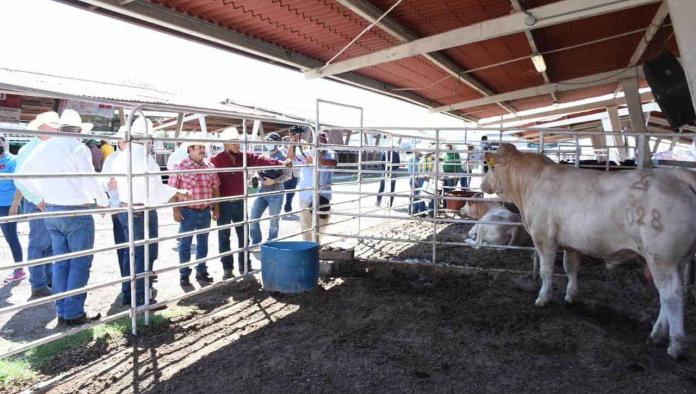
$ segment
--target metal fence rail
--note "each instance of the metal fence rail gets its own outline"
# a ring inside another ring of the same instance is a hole
[[[351,138],[357,138],[359,142],[353,145],[323,143],[318,139],[319,132],[337,128],[320,124],[319,104],[341,105],[319,100],[317,104],[317,124],[306,126],[312,131],[312,140],[304,143],[310,146],[313,157],[318,158],[321,151],[332,150],[357,155],[357,163],[342,163],[335,168],[321,167],[316,159],[310,164],[295,167],[312,169],[312,187],[248,194],[249,171],[286,168],[282,166],[250,167],[245,154],[241,167],[151,172],[133,172],[134,160],[148,161],[148,146],[160,142],[238,143],[244,153],[250,146],[262,143],[248,139],[246,119],[235,112],[197,110],[202,114],[242,119],[242,138],[224,141],[213,138],[179,138],[130,135],[135,114],[143,114],[144,109],[176,111],[181,107],[158,105],[139,105],[132,108],[127,119],[128,170],[124,173],[24,174],[0,174],[0,179],[33,179],[94,177],[98,178],[125,177],[129,185],[128,202],[125,207],[111,208],[96,207],[84,210],[47,212],[0,217],[0,224],[50,218],[104,214],[128,213],[128,229],[134,229],[134,215],[144,214],[144,239],[135,241],[133,231],[128,231],[128,239],[125,243],[25,261],[14,264],[1,264],[0,270],[26,268],[58,261],[128,248],[130,267],[130,276],[89,285],[47,297],[0,308],[0,315],[9,313],[130,281],[131,304],[129,309],[106,317],[102,320],[21,345],[0,355],[4,357],[18,354],[28,349],[125,316],[130,316],[133,336],[138,332],[137,315],[144,314],[144,324],[149,324],[150,310],[240,280],[239,277],[218,282],[210,286],[153,304],[146,290],[144,306],[137,306],[136,281],[143,278],[147,290],[152,276],[243,252],[245,262],[249,260],[249,253],[258,249],[260,245],[250,245],[248,225],[312,211],[312,227],[276,239],[288,239],[309,233],[316,242],[322,236],[333,237],[325,243],[334,243],[339,240],[402,242],[432,245],[431,263],[437,263],[437,248],[445,246],[472,247],[469,243],[438,240],[438,228],[455,223],[464,224],[524,226],[521,222],[492,222],[446,216],[454,212],[443,211],[439,204],[444,200],[467,202],[500,202],[499,198],[478,196],[468,197],[443,195],[439,186],[441,180],[450,177],[467,179],[470,190],[481,191],[472,182],[483,178],[485,174],[472,171],[470,167],[484,165],[482,154],[490,150],[480,141],[466,140],[477,132],[497,132],[502,143],[504,131],[520,131],[494,128],[364,127],[362,107],[346,106],[351,110],[359,110],[359,126],[342,128],[351,132]],[[146,199],[149,203],[149,177],[167,175],[199,173],[224,173],[242,172],[244,191],[241,195],[135,206],[133,202],[133,180],[143,177],[146,181]],[[149,212],[195,204],[211,204],[243,200],[243,220],[209,228],[156,237],[149,237]],[[238,227],[244,227],[244,246],[184,263],[153,270],[150,264],[148,245]],[[250,198],[312,191],[313,207],[253,219],[248,216]],[[592,132],[543,129],[529,129],[539,133],[538,140],[516,140],[521,143],[537,142],[541,153],[561,157],[560,150],[544,152],[544,136],[568,136],[568,141],[563,144],[575,150],[564,154],[574,154],[577,164],[586,145],[580,143],[580,138],[601,134]],[[431,225],[432,239],[427,240],[404,237],[387,237],[366,232],[382,225],[392,226],[392,221],[399,223],[410,221]],[[407,170],[413,163],[407,159],[394,163],[383,160],[366,160],[366,152],[398,152],[402,154],[432,154],[432,169],[414,174]],[[332,194],[348,196],[348,200],[331,202],[320,206],[319,197],[322,191],[321,174],[329,171],[338,174],[352,174],[356,177],[333,185],[356,186],[355,190],[333,190]],[[455,149],[461,158],[462,172],[446,172],[442,170],[441,154],[451,151],[443,147],[450,142],[457,146],[470,145],[476,149]],[[114,141],[117,137],[93,133],[83,134],[61,132],[0,130],[18,135],[47,136],[54,138],[95,138]],[[407,190],[387,191],[392,181],[412,183],[417,176],[429,177],[436,186],[434,194],[427,194],[425,188],[409,186]],[[364,208],[364,199],[379,197],[387,198],[408,198],[407,204],[369,209]],[[622,135],[643,138],[682,136],[677,133],[601,133],[602,136]],[[419,214],[401,213],[396,210],[418,203],[432,202],[434,206]],[[144,247],[145,272],[136,273],[135,263],[136,247]],[[319,227],[320,208],[329,205],[334,221]],[[533,251],[532,247],[508,245],[480,245],[489,249]],[[390,143],[377,146],[366,143],[373,134],[382,134]],[[431,144],[428,148],[400,145],[401,140],[419,140]],[[465,138],[456,140],[441,138],[443,131],[461,131]],[[364,191],[364,186],[372,185],[383,181],[384,192]],[[133,157],[133,143],[145,145],[143,157]],[[632,149],[636,148],[606,145],[598,146],[590,145],[594,149]],[[241,277],[255,273],[240,262]],[[379,223],[363,229],[366,219],[375,219]],[[357,208],[334,209],[355,202]],[[413,132],[432,134],[414,137]],[[277,145],[294,145],[287,142],[273,142]],[[336,231],[340,224],[349,231]],[[635,159],[640,164],[642,156]]]

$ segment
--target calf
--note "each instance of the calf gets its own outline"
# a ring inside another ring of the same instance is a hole
[[[476,224],[469,230],[469,238],[465,242],[471,245],[475,245],[479,246],[483,244],[500,245],[515,245],[520,244],[525,229],[517,225],[497,224]],[[501,204],[496,202],[474,201],[467,201],[466,205],[460,210],[460,216],[488,222],[520,222],[520,216],[507,209]]]
[[[563,248],[566,252],[564,266],[568,279],[565,300],[572,303],[577,293],[577,275],[580,253],[603,259],[610,264],[638,255],[644,258],[651,272],[660,297],[660,311],[650,335],[652,341],[661,341],[669,336],[668,354],[676,358],[683,355],[687,343],[683,320],[684,298],[683,272],[689,259],[696,253],[696,173],[681,169],[662,169],[608,172],[584,170],[558,164],[542,155],[519,152],[512,144],[502,144],[497,154],[485,153],[490,169],[481,185],[485,193],[496,193],[501,199],[512,202],[519,207],[524,225],[531,236],[536,250],[540,257],[540,273],[542,285],[535,303],[539,306],[547,305],[551,297],[553,267],[557,251]]]

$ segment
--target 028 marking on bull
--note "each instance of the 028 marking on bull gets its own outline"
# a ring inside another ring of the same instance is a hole
[[[634,182],[631,186],[631,188],[638,190],[647,191],[649,184],[648,179],[651,175],[652,174],[642,173],[642,172],[638,174],[640,178],[638,181]]]
[[[629,207],[625,211],[625,215],[626,223],[630,226],[634,224],[640,226],[646,225],[646,222],[643,220],[646,212],[644,208],[639,206],[634,209]],[[657,209],[652,209],[651,214],[649,225],[657,232],[661,232],[665,229],[661,221],[661,212]]]

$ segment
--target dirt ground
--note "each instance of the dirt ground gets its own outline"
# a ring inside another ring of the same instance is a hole
[[[123,343],[75,350],[42,371],[44,378],[61,377],[50,393],[101,393],[150,392],[154,393],[231,392],[557,392],[696,393],[696,351],[692,343],[686,360],[675,362],[667,357],[665,347],[644,344],[659,307],[655,288],[645,283],[639,265],[627,265],[608,272],[601,264],[589,262],[581,268],[579,301],[571,307],[561,302],[565,279],[557,276],[554,288],[554,303],[542,309],[532,306],[538,286],[526,272],[476,271],[411,264],[372,263],[357,272],[323,281],[319,289],[304,295],[274,297],[264,292],[257,281],[247,280],[186,301],[198,306],[201,312],[175,320],[171,326]],[[439,261],[518,271],[530,269],[530,252],[497,252],[461,248],[438,249]],[[393,242],[384,241],[359,244],[356,251],[363,258],[379,258]],[[430,258],[432,249],[403,245],[398,258]],[[410,223],[385,232],[401,237],[422,234],[422,225]],[[693,298],[688,299],[686,321],[687,329],[693,339],[696,320]],[[465,226],[443,226],[437,237],[460,237]]]

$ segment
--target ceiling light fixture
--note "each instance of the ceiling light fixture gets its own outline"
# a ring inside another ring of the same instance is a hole
[[[536,52],[532,54],[531,59],[537,72],[542,73],[546,71],[547,67],[543,57],[541,53]]]

